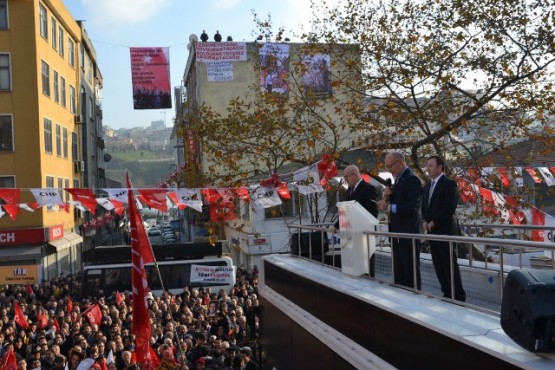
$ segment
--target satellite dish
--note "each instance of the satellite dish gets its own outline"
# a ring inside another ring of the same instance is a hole
[[[195,34],[191,34],[189,37],[189,39],[190,43],[197,42],[198,40],[198,36]]]
[[[103,157],[104,161],[105,162],[109,162],[111,161],[112,157],[109,153],[105,153]]]

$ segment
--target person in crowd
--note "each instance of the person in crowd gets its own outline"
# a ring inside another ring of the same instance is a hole
[[[403,154],[399,152],[389,152],[385,158],[385,168],[396,178],[393,188],[385,187],[384,192],[384,198],[378,202],[378,209],[389,214],[389,231],[393,233],[421,233],[421,212],[422,182],[407,165]],[[408,287],[421,289],[421,282],[419,261],[420,257],[420,240],[414,240],[414,249],[412,238],[392,238],[394,273],[394,283]],[[416,283],[413,279],[416,271]]]
[[[424,188],[422,205],[423,229],[425,233],[444,235],[460,235],[459,228],[455,213],[458,202],[458,189],[456,181],[447,177],[445,173],[445,161],[439,156],[435,155],[428,158],[426,168],[431,181]],[[453,267],[454,280],[454,299],[465,302],[466,294],[462,285],[461,276],[456,254],[456,247],[450,254],[449,242],[429,241],[432,259],[436,274],[444,297],[452,298],[451,285],[451,263]]]

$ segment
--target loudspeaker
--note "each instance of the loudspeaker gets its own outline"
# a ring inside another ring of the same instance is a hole
[[[519,345],[532,352],[555,352],[555,270],[522,269],[521,270],[512,270],[507,277],[503,292],[501,312],[501,326],[505,333]]]
[[[329,244],[328,240],[327,233],[323,233],[318,231],[309,232],[295,233],[291,234],[290,241],[290,253],[296,255],[300,255],[304,257],[309,257],[310,246],[311,244],[312,255],[315,256],[315,255],[322,256],[322,242],[323,244],[323,253],[327,253],[329,250]],[[300,254],[299,251],[299,243],[300,245]],[[300,244],[299,241],[299,236],[300,234]]]

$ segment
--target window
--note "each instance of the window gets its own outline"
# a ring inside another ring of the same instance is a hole
[[[46,188],[54,188],[54,177],[50,176],[46,176]],[[56,209],[54,205],[49,205],[48,207],[47,205],[47,210],[50,212],[55,211]]]
[[[272,218],[291,217],[297,217],[302,214],[302,215],[306,215],[306,209],[299,209],[299,204],[303,204],[303,200],[298,192],[291,191],[291,199],[286,200],[282,198],[282,205],[269,208],[265,208],[265,218],[268,219]]]
[[[65,52],[64,31],[64,30],[60,25],[59,30],[59,53],[62,58],[64,57]]]
[[[42,91],[44,95],[50,96],[50,83],[49,66],[46,62],[42,61]]]
[[[70,38],[68,38],[68,62],[71,67],[75,67],[75,45],[74,41]]]
[[[64,188],[69,188],[70,183],[69,179],[64,179]],[[69,192],[66,191],[65,194],[65,202],[68,202],[69,200]]]
[[[48,39],[48,28],[47,11],[45,7],[41,4],[39,2],[39,12],[40,32],[41,36],[45,38],[46,39]]]
[[[60,77],[61,96],[61,106],[65,108],[66,106],[66,81],[64,77]]]
[[[65,126],[63,129],[63,157],[67,159],[68,157],[68,130]]]
[[[11,71],[10,54],[0,54],[0,90],[11,90]]]
[[[91,120],[93,117],[93,98],[91,97],[89,97],[88,102],[89,103],[87,108],[88,114],[88,116]]]
[[[7,0],[0,0],[0,29],[7,29],[8,27],[8,19],[7,4]]]
[[[53,80],[54,97],[54,101],[57,103],[59,103],[60,96],[59,95],[59,76],[57,71],[53,71],[53,76],[54,82]]]
[[[83,44],[80,44],[80,54],[79,56],[80,66],[83,70],[85,66],[85,50]]]
[[[57,44],[58,40],[57,39],[57,22],[55,18],[53,16],[51,19],[51,27],[52,37],[51,39],[52,43],[52,47],[56,50],[58,45]]]
[[[15,188],[15,176],[0,176],[0,188]]]
[[[92,83],[93,79],[93,64],[90,58],[87,58],[88,70],[87,71],[88,82],[91,83]]]
[[[44,138],[45,152],[50,153],[54,152],[53,151],[52,144],[52,121],[46,118],[44,118]]]
[[[13,134],[12,115],[0,115],[0,152],[9,151],[13,151]]]
[[[57,186],[60,191],[61,191],[62,188],[63,190],[63,178],[58,178],[58,186]]]
[[[76,92],[74,87],[70,85],[69,87],[70,91],[70,112],[74,114],[76,113]]]
[[[61,130],[61,126],[58,124],[56,124],[56,155],[59,157],[61,157],[62,153]]]
[[[72,159],[75,161],[79,160],[78,143],[78,136],[76,132],[72,132]]]

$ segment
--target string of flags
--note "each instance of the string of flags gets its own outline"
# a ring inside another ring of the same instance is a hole
[[[231,188],[139,188],[134,198],[138,209],[149,207],[167,213],[170,208],[176,207],[182,209],[189,207],[199,212],[203,211],[203,205],[209,205],[211,220],[215,222],[222,221],[230,221],[236,219],[236,211],[235,200],[239,198],[246,202],[251,202],[259,208],[267,208],[282,205],[282,199],[291,199],[289,185],[281,180],[279,174],[274,174],[256,186]],[[34,199],[30,202],[21,202],[21,188],[0,188],[0,199],[5,204],[0,204],[0,218],[7,214],[14,222],[23,210],[32,212],[46,206],[51,210],[70,212],[70,205],[84,212],[88,211],[95,215],[99,205],[107,212],[103,216],[99,216],[84,224],[84,228],[97,227],[109,223],[116,215],[122,216],[128,203],[128,191],[135,189],[127,188],[101,188],[103,195],[96,195],[91,188],[28,188]],[[306,195],[323,192],[329,185],[328,181],[337,175],[338,171],[331,156],[326,155],[321,161],[295,171],[293,175],[297,189],[300,193]],[[72,200],[63,201],[62,190],[72,195]]]

